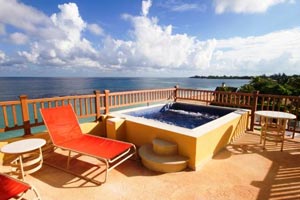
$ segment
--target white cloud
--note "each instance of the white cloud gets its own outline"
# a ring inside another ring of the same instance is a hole
[[[39,48],[39,44],[36,42],[31,45],[31,52],[24,51],[18,52],[18,55],[27,59],[27,61],[32,62],[30,63],[38,64],[38,59],[40,52]]]
[[[36,37],[43,38],[49,38],[49,36],[56,38],[60,36],[58,31],[53,27],[53,24],[49,18],[49,17],[32,7],[26,5],[15,0],[0,0],[0,16],[1,22],[5,25],[10,25],[21,30],[26,33]]]
[[[57,27],[66,34],[68,40],[72,42],[79,41],[81,36],[81,31],[83,31],[86,27],[86,23],[84,22],[79,14],[78,8],[76,4],[74,3],[70,3],[66,4],[60,5],[58,7],[61,11],[60,13],[56,13],[51,16],[51,19],[55,26]]]
[[[220,40],[214,39],[203,41],[186,34],[174,34],[172,25],[163,26],[159,24],[158,18],[148,16],[151,6],[151,1],[143,1],[141,15],[139,16],[123,15],[123,18],[132,24],[131,39],[123,40],[104,35],[101,27],[95,24],[90,24],[83,20],[75,3],[70,3],[59,5],[59,12],[53,14],[49,17],[43,13],[16,1],[12,0],[7,4],[12,4],[16,10],[20,11],[25,16],[35,16],[25,18],[25,25],[17,24],[23,21],[20,14],[12,21],[14,11],[9,12],[5,11],[7,16],[0,15],[1,22],[5,25],[13,26],[21,31],[15,33],[2,35],[2,38],[9,37],[18,44],[31,43],[28,48],[23,47],[13,56],[9,57],[6,52],[0,51],[0,60],[1,66],[12,66],[21,67],[28,66],[27,71],[31,65],[37,67],[53,67],[73,71],[89,69],[96,71],[115,72],[120,70],[127,73],[136,73],[142,75],[146,73],[161,74],[168,72],[173,72],[177,75],[182,75],[182,71],[206,75],[214,74],[219,75],[227,74],[236,75],[271,73],[300,73],[300,65],[300,28],[289,29],[254,37],[243,38],[239,37]],[[88,30],[96,34],[103,34],[99,43],[94,46],[88,39],[83,37],[83,32]],[[32,18],[36,17],[44,18],[47,24],[43,24],[38,20]],[[4,7],[13,9],[6,5]]]
[[[300,63],[300,56],[298,52],[300,52],[300,28],[293,28],[295,29],[284,30],[267,34],[262,36],[242,38],[232,38],[224,40],[218,40],[217,42],[216,49],[212,56],[211,65],[217,69],[222,69],[222,71],[231,71],[231,74],[246,74],[246,72],[251,72],[255,75],[255,72],[264,73],[280,73],[284,72],[288,74],[293,73],[299,73],[300,69],[295,67]]]
[[[143,16],[147,16],[149,12],[149,10],[152,5],[152,1],[150,0],[144,1],[146,0],[142,1],[142,14]]]
[[[5,58],[6,58],[6,56],[4,52],[0,50],[0,63],[4,62]]]
[[[284,3],[289,2],[287,3],[292,3],[292,1],[290,0],[214,0],[215,12],[219,14],[226,13],[224,12],[244,13],[261,13],[265,12],[268,8],[277,4]]]
[[[177,5],[173,6],[171,9],[172,11],[176,11],[181,12],[193,10],[204,12],[206,10],[206,6],[202,5],[194,4],[196,3],[191,4],[183,3],[185,4]]]
[[[185,34],[172,34],[172,25],[164,26],[159,26],[157,18],[148,18],[145,13],[141,16],[137,16],[123,15],[123,18],[131,22],[133,26],[133,30],[131,30],[132,40],[130,41],[117,40],[112,38],[107,38],[104,43],[104,48],[102,49],[100,54],[105,58],[105,65],[116,66],[124,70],[132,71],[131,70],[143,71],[143,72],[151,70],[156,72],[172,70],[193,70],[203,68],[208,68],[210,64],[210,60],[216,43],[215,40],[203,41],[198,41],[195,37],[191,37]],[[151,7],[147,7],[147,14],[150,8]]]
[[[199,2],[195,3],[190,3],[184,2],[180,0],[168,0],[158,5],[160,5],[160,6],[168,9],[175,12],[180,12],[193,11],[197,11],[202,12],[206,11],[207,7],[205,4],[200,4]]]
[[[211,53],[214,48],[214,41],[201,42],[196,39],[185,34],[172,34],[172,27],[171,25],[164,27],[159,26],[157,23],[157,19],[155,18],[150,19],[146,17],[133,17],[132,22],[134,26],[134,41],[135,41],[134,45],[136,49],[137,54],[136,52],[135,56],[139,56],[143,61],[144,65],[149,67],[153,66],[157,68],[178,68],[183,67],[188,68],[193,67],[191,68],[207,67],[209,64],[209,62],[204,62],[203,59],[200,63],[198,58],[202,57],[206,57],[211,54]]]
[[[23,45],[27,43],[28,42],[28,38],[25,34],[17,32],[10,34],[10,36],[9,36],[12,43],[19,45]]]
[[[157,18],[150,18],[143,16],[135,16],[123,15],[124,19],[130,20],[133,25],[132,35],[133,37],[131,41],[118,40],[111,38],[107,38],[104,44],[104,47],[100,53],[106,61],[105,65],[116,66],[122,67],[121,69],[130,71],[135,70],[143,72],[151,70],[156,72],[174,70],[192,70],[204,68],[208,68],[210,64],[210,59],[216,44],[215,40],[203,41],[198,41],[195,37],[191,37],[185,34],[173,34],[171,25],[163,27],[158,24]]]
[[[19,52],[19,55],[24,57],[30,62],[37,64],[43,65],[45,63],[55,65],[80,66],[96,66],[89,64],[92,62],[86,62],[87,58],[94,56],[96,52],[89,41],[82,37],[82,33],[85,29],[87,27],[87,23],[83,21],[79,13],[77,5],[73,3],[69,3],[67,4],[59,5],[60,12],[53,14],[50,18],[53,23],[53,27],[58,30],[60,34],[66,36],[63,38],[58,37],[53,39],[51,36],[45,40],[40,41],[33,44],[30,51],[25,51]],[[74,60],[77,60],[76,65],[74,65]]]
[[[89,41],[82,37],[82,32],[86,29],[87,24],[80,16],[77,5],[73,3],[59,5],[60,12],[54,14],[50,17],[32,7],[26,5],[15,0],[8,1],[0,0],[0,16],[1,22],[5,25],[10,25],[20,30],[22,32],[14,33],[9,35],[9,40],[17,44],[24,44],[30,38],[31,42],[30,49],[17,52],[20,58],[15,57],[11,58],[15,60],[20,60],[26,65],[31,65],[31,63],[42,67],[46,65],[59,66],[75,66],[94,67],[98,64],[95,64],[97,60],[95,56],[96,52]]]
[[[4,0],[0,0],[0,18],[3,22],[11,25],[25,30],[32,31],[36,29],[36,25],[46,23],[50,21],[47,17],[37,10],[31,7],[18,2],[15,0],[9,0],[11,1]]]
[[[87,27],[88,30],[92,33],[96,35],[103,35],[104,33],[103,29],[98,25],[96,24],[88,24]]]

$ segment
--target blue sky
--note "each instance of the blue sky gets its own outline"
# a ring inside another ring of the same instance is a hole
[[[299,0],[176,0],[100,0],[79,1],[45,0],[41,1],[31,0],[0,0],[0,76],[127,76],[180,77],[196,75],[255,75],[280,73],[293,74],[300,74],[300,4]]]

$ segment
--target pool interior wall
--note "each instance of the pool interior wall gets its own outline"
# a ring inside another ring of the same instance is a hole
[[[230,113],[210,122],[193,129],[184,128],[159,122],[152,120],[132,116],[124,114],[124,113],[142,109],[147,109],[152,107],[144,107],[146,108],[141,108],[126,110],[119,112],[111,113],[106,122],[107,136],[114,139],[119,139],[134,143],[138,147],[147,144],[152,143],[153,139],[158,138],[177,143],[178,147],[178,154],[189,157],[189,169],[197,170],[225,146],[241,134],[244,133],[248,126],[249,110],[239,109],[231,110]],[[211,107],[210,105],[205,108]]]
[[[186,128],[192,129],[204,124],[221,117],[235,110],[231,109],[225,109],[218,107],[214,107],[200,106],[181,103],[169,103],[162,106],[157,106],[149,108],[143,109],[139,109],[134,111],[126,112],[124,114],[137,117],[143,117],[143,118],[156,120],[161,122]]]

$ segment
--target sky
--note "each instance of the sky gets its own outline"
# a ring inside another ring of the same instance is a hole
[[[300,0],[294,0],[143,0],[94,0],[82,1],[44,0],[0,0],[0,76],[27,76],[96,77],[184,77],[196,75],[242,76],[269,75],[280,73],[284,73],[288,75],[300,74]]]

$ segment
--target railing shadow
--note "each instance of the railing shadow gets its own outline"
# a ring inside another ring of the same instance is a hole
[[[221,155],[215,157],[214,159],[225,159],[231,156],[237,155],[248,154],[256,154],[263,157],[267,159],[271,162],[271,166],[263,166],[264,169],[260,168],[262,165],[256,163],[252,163],[253,165],[257,164],[257,170],[265,170],[266,167],[268,170],[263,180],[252,180],[251,185],[259,188],[259,191],[257,197],[258,200],[263,199],[274,199],[289,200],[300,199],[300,139],[298,138],[296,139],[286,138],[283,152],[280,151],[280,144],[276,145],[275,143],[267,143],[265,151],[262,149],[262,145],[259,143],[260,139],[260,135],[256,133],[249,132],[244,135],[243,140],[239,140],[227,146],[226,151]]]
[[[59,168],[66,169],[67,162],[68,156],[60,152],[59,153],[55,152],[49,152],[45,155],[44,153],[44,163],[42,169],[35,173],[30,175],[48,184],[58,188],[66,188],[89,187],[97,187],[104,178],[105,163],[98,163],[95,158],[89,162],[85,160],[84,156],[76,158],[71,160],[70,165],[69,171],[74,172],[72,173],[66,173],[66,171],[58,169]],[[99,182],[98,184],[94,182],[89,181],[73,174],[74,173],[86,178],[95,180],[95,181]]]

